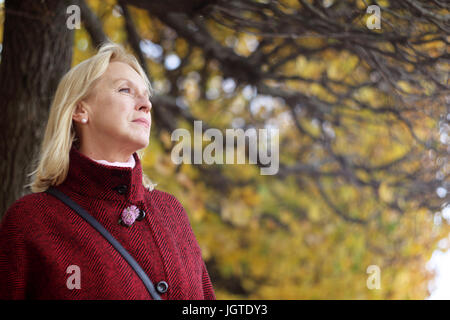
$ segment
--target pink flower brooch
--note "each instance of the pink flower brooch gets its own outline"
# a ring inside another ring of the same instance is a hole
[[[135,205],[132,205],[124,209],[119,220],[119,224],[129,227],[137,220],[140,221],[145,218],[145,213],[143,210],[139,210]]]

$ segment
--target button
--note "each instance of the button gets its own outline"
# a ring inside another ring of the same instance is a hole
[[[168,286],[167,282],[163,281],[161,281],[156,285],[156,289],[159,293],[163,294],[167,292],[168,288]]]
[[[124,194],[126,193],[128,189],[127,185],[120,185],[116,187],[115,190],[117,190],[118,193],[123,195]]]
[[[138,221],[140,221],[144,219],[146,215],[145,211],[144,210],[140,210],[139,216],[135,219]]]

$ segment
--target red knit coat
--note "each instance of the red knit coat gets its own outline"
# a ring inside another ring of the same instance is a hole
[[[33,193],[20,198],[8,209],[0,225],[0,299],[152,299],[143,283],[126,261],[96,230],[58,199],[46,193]],[[160,294],[162,299],[215,299],[214,291],[197,242],[184,209],[175,197],[165,192],[157,190],[150,191],[142,185],[142,165],[135,153],[135,168],[105,166],[94,161],[72,148],[70,152],[70,162],[68,176],[62,184],[56,187],[85,209],[110,232],[137,261],[155,285],[162,281],[168,283],[167,292]],[[122,210],[134,204],[146,213],[145,218],[129,227],[118,224]],[[79,266],[80,289],[73,288],[75,271],[68,266]]]

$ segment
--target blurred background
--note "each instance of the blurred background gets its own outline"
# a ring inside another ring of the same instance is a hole
[[[42,137],[51,100],[59,80],[68,69],[94,54],[101,43],[108,39],[123,45],[138,58],[148,74],[154,88],[151,139],[143,161],[144,170],[160,190],[174,194],[186,209],[206,262],[218,299],[401,299],[450,298],[449,258],[445,253],[450,245],[448,236],[450,219],[448,154],[450,149],[448,74],[449,6],[447,1],[405,0],[401,1],[263,0],[209,0],[7,1],[0,0],[0,108],[1,152],[0,177],[3,181],[0,197],[1,215],[15,199],[28,192],[23,186]],[[279,130],[280,169],[276,175],[260,175],[261,164],[174,164],[170,157],[174,144],[170,134],[179,127],[192,131],[195,119],[203,121],[203,129],[274,128]],[[379,267],[379,274],[373,274],[369,266]],[[375,288],[371,285],[377,278],[381,282]]]

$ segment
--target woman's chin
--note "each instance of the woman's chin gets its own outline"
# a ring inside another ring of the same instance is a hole
[[[132,141],[132,144],[136,146],[136,150],[138,150],[143,149],[147,147],[149,143],[149,137],[143,137],[139,139],[137,139]]]

